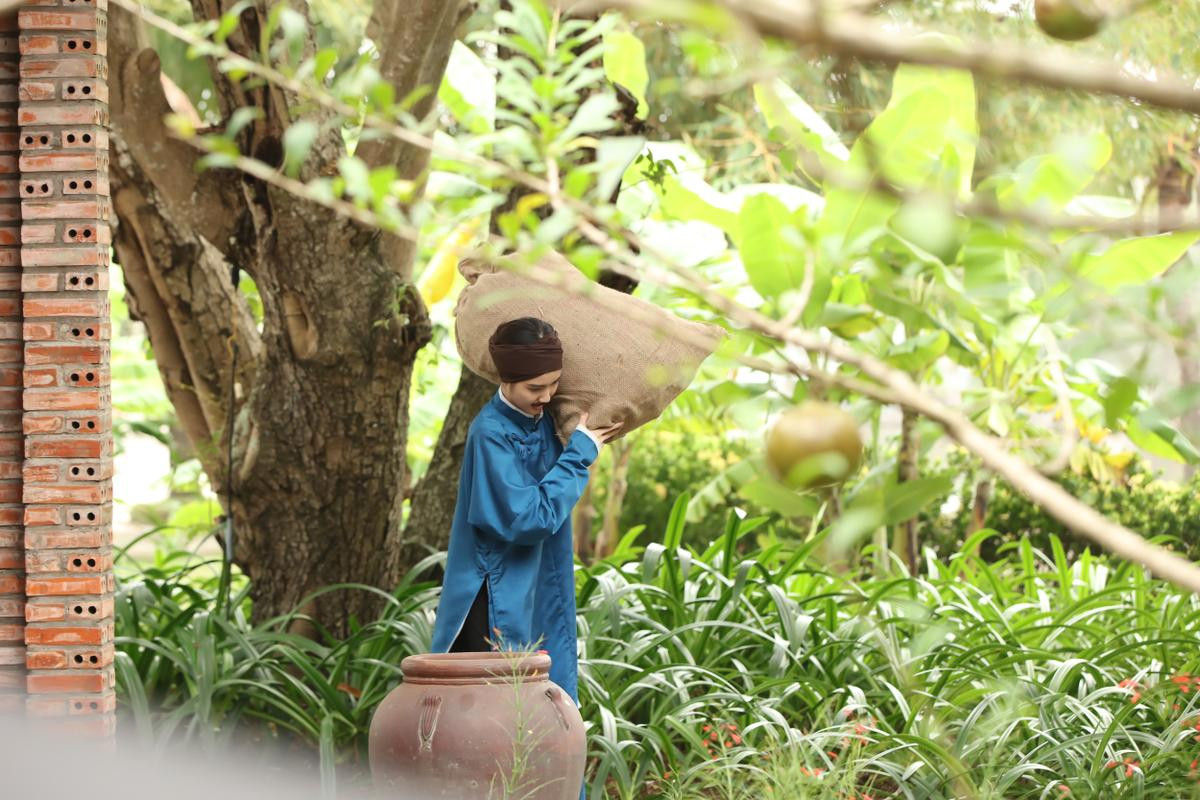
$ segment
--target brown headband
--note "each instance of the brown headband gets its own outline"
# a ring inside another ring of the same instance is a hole
[[[561,370],[563,365],[563,352],[561,343],[557,335],[550,335],[532,343],[524,344],[502,344],[497,342],[494,334],[489,340],[489,352],[503,382],[507,383],[524,381],[551,372]]]

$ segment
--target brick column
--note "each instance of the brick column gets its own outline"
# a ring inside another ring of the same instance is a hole
[[[25,535],[27,711],[33,717],[75,717],[80,728],[106,733],[112,730],[114,709],[111,490],[112,463],[108,285],[109,230],[106,31],[106,0],[39,0],[19,10],[20,102],[21,291],[24,322],[23,409],[24,456],[23,489]]]
[[[21,497],[21,467],[22,457],[20,380],[23,352],[20,318],[20,218],[17,110],[18,51],[17,14],[0,15],[0,715],[23,707],[25,682],[23,547]]]

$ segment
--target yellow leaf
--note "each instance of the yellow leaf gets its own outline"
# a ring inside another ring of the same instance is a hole
[[[479,225],[479,219],[472,219],[460,224],[440,245],[423,272],[417,287],[427,308],[444,299],[449,293],[453,285],[460,254],[473,238]]]

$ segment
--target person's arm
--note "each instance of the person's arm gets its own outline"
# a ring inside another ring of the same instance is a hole
[[[469,445],[475,467],[473,485],[469,487],[468,523],[492,536],[509,543],[527,545],[544,540],[559,530],[584,492],[589,476],[588,468],[598,455],[598,449],[591,437],[580,430],[571,435],[559,459],[539,482],[530,483],[520,463],[516,449],[503,435],[487,431],[470,437]]]

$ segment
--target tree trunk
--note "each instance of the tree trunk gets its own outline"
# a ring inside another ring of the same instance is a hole
[[[412,492],[411,511],[396,552],[397,570],[404,570],[429,555],[447,548],[458,495],[459,477],[469,427],[474,418],[497,390],[497,386],[476,375],[464,366],[461,370],[458,386],[452,398],[427,471]]]
[[[258,180],[229,170],[196,171],[197,153],[169,135],[162,121],[169,109],[155,52],[145,47],[137,20],[114,8],[108,33],[114,92],[111,99],[113,203],[119,225],[114,245],[131,301],[146,328],[169,398],[234,526],[234,560],[252,580],[253,615],[258,621],[295,609],[306,595],[336,583],[359,582],[390,590],[397,578],[397,560],[384,556],[398,547],[406,469],[407,399],[415,354],[429,338],[429,319],[410,281],[413,245],[359,226]],[[457,2],[418,0],[399,10],[380,2],[372,21],[375,41],[389,43],[378,66],[401,98],[418,86],[440,82],[457,20]],[[236,83],[214,67],[217,101],[226,120],[239,107],[254,106],[262,114],[238,135],[241,151],[273,165],[281,159],[281,137],[293,118],[290,98],[271,86]],[[379,605],[372,593],[341,590],[305,606],[319,623],[340,634],[351,617],[370,619]],[[356,154],[371,166],[394,165],[402,178],[416,178],[426,165],[427,153],[388,142],[368,142]],[[254,58],[269,6],[262,0],[243,10],[227,45]],[[300,173],[303,180],[327,170],[344,152],[337,125],[327,125]],[[239,270],[254,278],[265,314],[260,332],[236,283]],[[196,17],[212,19],[233,7],[227,0],[193,0]]]
[[[1156,177],[1160,227],[1166,230],[1178,225],[1192,200],[1194,185],[1194,174],[1183,166],[1179,157],[1172,155],[1165,159]],[[1200,385],[1200,365],[1194,353],[1195,336],[1200,330],[1197,320],[1200,309],[1192,296],[1184,295],[1166,300],[1169,315],[1181,329],[1176,338],[1175,356],[1177,361],[1181,386]],[[1194,442],[1200,439],[1200,409],[1192,408],[1177,421],[1181,432]],[[1189,464],[1183,468],[1189,477],[1195,473],[1195,466]],[[1187,155],[1195,151],[1195,143],[1186,148]]]
[[[628,475],[630,459],[634,443],[628,438],[623,438],[611,444],[613,464],[605,506],[602,527],[595,546],[594,558],[598,561],[612,554],[620,535],[620,519],[624,501],[628,487]]]
[[[904,408],[901,427],[900,444],[897,462],[898,482],[903,483],[915,480],[919,477],[919,440],[917,430],[918,415],[914,412]],[[917,520],[914,518],[900,522],[896,527],[894,550],[907,566],[911,575],[916,575],[919,568],[919,548]]]
[[[583,494],[572,511],[573,546],[576,559],[582,563],[589,563],[591,556],[592,530],[595,515],[593,503],[593,485],[596,477],[599,459],[589,467],[589,479]]]

